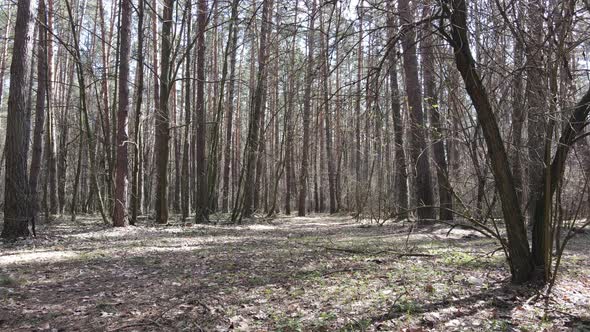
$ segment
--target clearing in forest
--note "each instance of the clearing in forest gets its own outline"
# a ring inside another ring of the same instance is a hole
[[[509,285],[509,272],[502,252],[493,241],[470,231],[455,229],[447,235],[448,227],[438,226],[414,227],[406,222],[378,226],[360,223],[349,217],[319,215],[305,218],[283,217],[262,223],[241,225],[181,225],[104,228],[96,218],[80,218],[77,225],[61,220],[38,230],[39,238],[0,244],[0,331],[376,331],[396,331],[406,329],[413,331],[488,331],[587,330],[590,326],[590,234],[580,234],[570,243],[557,284],[549,300],[539,297],[533,287]]]

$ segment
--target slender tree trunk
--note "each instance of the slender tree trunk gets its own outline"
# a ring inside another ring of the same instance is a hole
[[[136,72],[137,82],[135,92],[135,113],[134,128],[133,149],[134,153],[133,164],[131,204],[131,217],[129,221],[131,225],[135,225],[137,222],[138,211],[140,207],[140,178],[140,167],[142,144],[141,145],[140,134],[141,110],[143,101],[144,79],[144,30],[143,22],[144,18],[144,0],[139,0],[138,9],[138,34],[137,57],[137,67]]]
[[[403,121],[401,116],[400,95],[397,76],[397,52],[389,51],[389,79],[391,98],[392,119],[394,131],[394,149],[395,165],[393,165],[394,170],[394,176],[395,200],[394,205],[398,213],[399,218],[403,219],[407,216],[408,200],[406,158],[404,149],[403,130]],[[391,29],[389,29],[390,39],[395,35],[393,16],[389,17]],[[394,50],[396,50],[396,43],[390,46]],[[393,1],[390,0],[390,6],[393,6]]]
[[[85,131],[87,136],[88,152],[90,163],[90,167],[92,186],[97,195],[98,203],[98,208],[104,224],[109,224],[108,218],[105,212],[102,197],[99,188],[96,161],[96,157],[94,153],[96,147],[94,133],[92,133],[88,113],[86,93],[86,87],[81,54],[78,39],[78,35],[75,28],[74,18],[69,0],[65,0],[65,1],[70,27],[72,31],[74,46],[76,68],[80,95],[80,99],[83,122]]]
[[[189,139],[191,124],[191,103],[192,95],[190,70],[191,62],[191,52],[189,51],[185,59],[185,79],[184,83],[185,93],[184,100],[185,98],[184,107],[185,111],[184,122],[185,127],[184,131],[184,135],[182,159],[182,179],[183,177],[181,192],[181,200],[182,220],[184,221],[188,218],[190,205],[189,182],[188,180],[190,175],[189,166],[189,159],[190,143]],[[188,15],[187,20],[186,44],[188,45],[191,41],[191,37],[192,29],[191,25],[192,21],[192,15]],[[191,1],[188,0],[186,9],[188,13],[192,13]]]
[[[168,209],[168,171],[170,131],[169,127],[170,123],[169,114],[169,101],[171,82],[171,72],[170,68],[171,64],[172,40],[172,27],[174,22],[172,20],[172,14],[174,6],[174,0],[165,0],[163,10],[163,17],[161,39],[161,68],[159,80],[160,80],[160,102],[156,113],[155,124],[156,139],[155,144],[156,160],[156,222],[160,224],[166,224],[168,221],[169,210]]]
[[[127,208],[128,172],[128,151],[127,147],[128,135],[129,90],[129,73],[131,22],[131,0],[121,0],[121,15],[119,59],[119,88],[117,123],[117,139],[115,193],[115,199],[113,217],[113,223],[115,227],[125,227],[128,221],[126,214]]]
[[[196,146],[196,165],[197,191],[195,219],[195,223],[201,223],[208,222],[209,210],[209,192],[207,171],[206,148],[206,115],[204,89],[205,87],[205,52],[206,48],[205,41],[205,32],[207,24],[207,0],[199,0],[198,5],[198,10],[197,67],[196,106],[196,117],[195,117],[197,129]]]
[[[292,115],[294,112],[294,103],[296,92],[295,62],[296,58],[297,36],[297,30],[294,29],[291,44],[291,48],[289,64],[289,81],[288,94],[286,103],[285,120],[285,150],[285,215],[291,215],[291,193],[295,191],[292,188],[292,184],[294,180],[292,175],[293,153],[293,148],[294,124],[292,120]],[[295,1],[295,12],[298,12],[299,6],[299,2]],[[293,25],[297,27],[297,15],[295,15]]]
[[[258,56],[258,70],[256,80],[256,88],[252,96],[251,110],[251,114],[245,150],[245,162],[246,160],[244,179],[244,190],[243,203],[241,211],[241,217],[249,218],[254,214],[254,204],[256,177],[257,154],[259,148],[260,123],[263,110],[263,101],[265,90],[267,70],[266,71],[267,63],[266,59],[267,47],[267,41],[271,9],[272,5],[272,0],[263,1],[261,30],[260,31],[260,40]]]
[[[315,0],[311,0],[311,7],[309,11],[310,15],[309,26],[307,38],[307,65],[305,75],[305,87],[303,105],[303,133],[302,144],[301,171],[299,180],[298,214],[300,216],[306,216],[306,200],[308,179],[309,173],[308,169],[309,161],[309,143],[311,112],[311,90],[314,78],[314,37],[316,6]]]
[[[68,149],[69,151],[68,141],[70,129],[69,126],[69,119],[66,115],[66,112],[62,112],[60,119],[59,128],[60,133],[59,144],[57,176],[58,180],[58,192],[59,212],[64,214],[66,207],[66,185],[68,165]],[[71,95],[73,89],[73,85],[69,85],[62,89],[68,92],[61,93],[64,95],[62,103],[66,105],[69,104]],[[62,68],[69,68],[66,75],[61,77],[67,77],[68,82],[73,81],[74,73],[74,66],[70,65]],[[72,62],[66,61],[66,66]],[[56,112],[58,108],[54,108]]]
[[[322,48],[323,58],[322,65],[323,87],[324,126],[325,134],[325,140],[327,164],[329,191],[329,210],[331,214],[338,212],[337,211],[336,196],[335,173],[334,158],[332,148],[332,142],[330,104],[329,92],[330,68],[330,56],[329,51],[330,31],[324,31],[324,19],[321,20],[322,26],[321,28],[324,32],[326,39],[322,38]],[[333,11],[335,8],[334,4]],[[329,24],[327,28],[329,29]]]
[[[231,43],[227,50],[231,52],[230,57],[230,71],[228,92],[228,96],[226,104],[226,115],[224,157],[223,179],[222,196],[222,211],[227,212],[229,207],[230,172],[232,160],[231,156],[232,142],[232,134],[234,106],[235,88],[236,87],[235,76],[237,57],[238,25],[238,10],[239,0],[233,0],[232,5],[229,32],[229,39]]]
[[[355,135],[354,140],[354,174],[356,183],[355,186],[355,193],[356,213],[360,214],[362,210],[361,179],[361,102],[362,98],[361,87],[362,80],[363,60],[363,0],[361,0],[357,9],[359,18],[359,34],[357,54],[357,71],[355,100],[354,113],[354,119],[355,127],[354,131]]]
[[[42,154],[42,135],[45,119],[45,106],[47,90],[47,32],[46,27],[47,21],[46,8],[44,0],[40,0],[38,5],[37,18],[39,25],[39,43],[37,49],[37,86],[35,120],[35,125],[34,129],[29,182],[29,188],[31,195],[31,208],[33,212],[33,218],[37,214],[39,206],[37,191],[38,178]]]
[[[3,38],[4,42],[3,44],[1,57],[0,60],[0,82],[3,82],[0,85],[0,106],[2,103],[3,91],[4,83],[3,85],[4,80],[6,64],[7,59],[9,42],[8,38],[10,30],[12,30],[8,28],[12,26],[12,7],[10,3],[7,9],[6,8],[7,16],[6,27]]]

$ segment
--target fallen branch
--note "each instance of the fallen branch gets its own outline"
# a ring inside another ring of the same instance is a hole
[[[395,255],[399,258],[402,257],[433,257],[438,255],[422,253],[405,253],[397,252],[392,250],[370,251],[355,249],[332,247],[317,245],[315,246],[329,251],[336,251],[349,253],[356,254],[373,255],[377,255],[387,253]]]

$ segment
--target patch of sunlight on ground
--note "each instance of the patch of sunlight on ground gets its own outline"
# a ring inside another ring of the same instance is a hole
[[[5,266],[17,264],[29,263],[52,262],[56,262],[63,261],[77,257],[79,253],[75,251],[63,251],[36,252],[17,253],[10,255],[0,257],[0,266]]]
[[[269,225],[257,224],[253,225],[247,226],[247,229],[254,230],[273,230],[278,229],[278,227]]]

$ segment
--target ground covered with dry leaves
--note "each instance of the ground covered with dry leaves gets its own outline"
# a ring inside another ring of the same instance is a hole
[[[581,234],[573,240],[564,259],[562,272],[551,298],[545,298],[533,287],[511,285],[503,253],[495,242],[470,231],[455,229],[447,235],[449,228],[436,225],[413,227],[408,223],[393,223],[380,226],[360,223],[349,217],[318,216],[304,218],[284,218],[244,225],[181,225],[157,226],[148,224],[120,229],[105,228],[94,218],[79,218],[77,224],[62,219],[38,228],[38,238],[0,244],[0,331],[376,331],[554,331],[569,330],[586,331],[590,329],[590,234]]]

